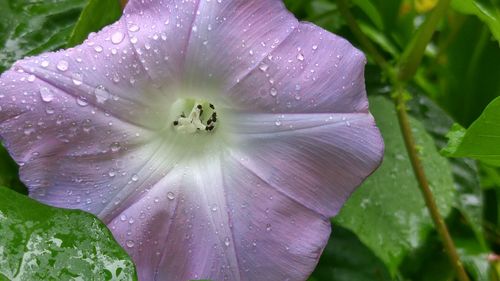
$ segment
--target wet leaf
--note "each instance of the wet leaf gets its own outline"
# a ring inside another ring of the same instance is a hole
[[[58,209],[47,206],[9,189],[0,187],[0,247],[0,279],[29,281],[34,280],[137,280],[133,263],[123,249],[119,246],[106,226],[95,217],[82,211]]]
[[[397,273],[398,267],[407,254],[423,245],[428,234],[433,228],[433,223],[429,215],[408,159],[395,112],[394,105],[387,99],[380,97],[375,97],[370,99],[371,110],[383,135],[386,146],[384,160],[381,166],[350,198],[335,221],[342,226],[351,230],[384,262],[393,275]],[[426,132],[422,124],[412,119],[413,132],[419,147],[423,164],[442,215],[446,216],[450,211],[455,198],[453,183],[450,166],[446,159],[440,156],[436,149],[433,139]]]

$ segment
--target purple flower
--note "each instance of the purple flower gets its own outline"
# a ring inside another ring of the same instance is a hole
[[[305,280],[314,268],[330,234],[329,217],[334,216],[351,193],[379,165],[383,152],[383,142],[368,108],[363,75],[365,57],[347,41],[308,23],[300,23],[276,0],[133,0],[128,5],[121,20],[92,36],[82,46],[19,61],[0,77],[0,132],[7,148],[21,167],[21,177],[30,189],[30,196],[50,205],[86,210],[97,215],[108,224],[116,238],[131,255],[137,266],[141,280],[185,281],[190,279],[275,281],[280,280]]]

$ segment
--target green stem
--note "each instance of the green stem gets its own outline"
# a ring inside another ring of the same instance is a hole
[[[398,68],[398,79],[401,81],[408,81],[414,76],[422,60],[427,46],[431,40],[439,22],[445,15],[452,0],[440,0],[433,11],[419,29],[403,53]]]
[[[444,15],[451,0],[441,0],[438,4],[434,11],[422,26],[417,35],[405,52],[399,65],[399,71],[397,77],[394,73],[393,68],[389,65],[385,59],[377,50],[370,40],[361,30],[354,17],[350,12],[347,0],[337,0],[339,9],[345,18],[351,30],[362,45],[365,50],[371,54],[377,64],[386,72],[395,88],[395,101],[398,119],[405,144],[413,169],[416,178],[418,182],[426,204],[447,253],[460,281],[470,281],[461,262],[455,246],[438,208],[424,171],[423,166],[418,154],[414,137],[410,126],[406,103],[405,80],[413,78],[421,62],[426,47],[431,40],[440,19]]]
[[[447,227],[440,213],[430,187],[420,158],[417,151],[415,142],[409,121],[406,104],[406,95],[402,86],[398,86],[395,95],[396,108],[401,131],[404,139],[405,144],[413,169],[415,175],[418,182],[427,207],[433,220],[439,235],[444,245],[445,250],[449,257],[459,280],[462,281],[470,281],[461,262],[455,246]]]

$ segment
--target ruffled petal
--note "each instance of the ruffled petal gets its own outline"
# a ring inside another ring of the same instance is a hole
[[[341,113],[368,112],[368,107],[364,79],[365,56],[346,40],[309,23],[302,23],[293,32],[254,69],[232,89],[229,92],[231,99],[244,110],[254,112],[289,112],[304,113],[308,112],[325,113]]]
[[[145,68],[155,80],[177,78],[201,86],[214,80],[227,90],[254,69],[269,53],[283,42],[298,25],[296,18],[287,10],[281,0],[216,0],[212,1],[190,0],[161,1],[148,0],[144,1],[130,1],[124,12],[126,25],[131,39],[139,57]]]
[[[319,114],[240,114],[233,122],[238,125],[232,126],[235,141],[240,149],[241,158],[247,168],[267,182],[274,188],[306,207],[328,217],[336,215],[339,210],[356,187],[379,166],[383,156],[383,141],[372,116],[368,113],[334,114]]]
[[[180,281],[197,279],[222,280],[247,280],[264,281],[287,280],[305,280],[315,266],[330,234],[330,225],[328,219],[309,209],[273,188],[270,184],[247,168],[230,150],[220,154],[193,162],[185,166],[175,168],[167,177],[148,193],[109,224],[118,241],[128,250],[138,267],[140,280],[159,280]]]

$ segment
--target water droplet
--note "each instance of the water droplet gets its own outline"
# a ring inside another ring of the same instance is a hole
[[[88,103],[84,97],[78,97],[76,100],[77,104],[80,106],[84,107],[88,105]]]
[[[118,31],[114,33],[113,33],[111,37],[111,40],[113,44],[118,44],[122,42],[124,38],[124,34],[122,32]]]
[[[175,194],[173,192],[169,192],[167,193],[167,197],[170,201],[171,200],[175,199]]]
[[[42,101],[47,102],[51,102],[54,98],[54,96],[51,90],[45,87],[41,87],[43,88],[40,88],[40,93]]]
[[[73,73],[72,76],[72,81],[74,84],[74,85],[78,86],[82,85],[83,81],[82,76],[80,73]]]
[[[230,241],[229,237],[226,237],[224,243],[225,246],[228,247],[230,246]]]
[[[155,197],[154,200],[155,203],[159,203],[160,200],[159,197]]]
[[[211,209],[213,212],[216,212],[218,209],[217,205],[215,204],[214,204]]]
[[[126,215],[122,214],[120,217],[121,222],[122,221],[126,221],[127,219]]]
[[[280,120],[276,120],[278,121],[275,121],[275,125],[279,127],[280,125],[281,127],[281,123],[282,124]]]
[[[109,176],[112,177],[116,176],[116,173],[114,169],[111,169],[108,173]]]
[[[33,75],[29,75],[27,79],[29,82],[34,82],[36,79],[37,78]]]
[[[121,148],[121,144],[118,142],[113,142],[110,146],[111,151],[114,152],[118,152]]]
[[[277,89],[273,87],[273,88],[270,89],[270,95],[274,97],[277,96],[278,92]]]
[[[304,61],[305,58],[303,54],[301,53],[299,53],[296,58],[298,59],[296,60],[303,61]]]
[[[134,32],[135,32],[139,31],[140,27],[134,24],[130,26],[129,27],[129,31]]]
[[[110,95],[106,89],[105,90],[104,86],[100,85],[101,86],[96,87],[94,91],[94,93],[98,103],[103,103],[109,99]]]
[[[266,227],[266,231],[271,231],[272,229],[272,228],[271,224],[267,224]]]
[[[97,53],[101,53],[103,50],[102,46],[98,45],[97,44],[94,48],[94,49]]]
[[[137,182],[139,180],[139,176],[136,174],[134,174],[131,179],[133,180],[131,181]]]
[[[269,66],[269,65],[263,63],[259,65],[259,69],[264,72],[266,72],[268,70]]]
[[[42,61],[41,64],[42,67],[45,68],[49,66],[50,64],[50,62],[48,61]]]
[[[127,240],[126,242],[126,246],[129,248],[133,248],[135,244],[136,243],[132,240]]]
[[[69,66],[68,62],[64,60],[62,60],[58,62],[57,66],[56,66],[58,70],[63,71],[63,72],[68,70]]]
[[[313,45],[312,48],[313,50],[317,50],[318,49],[318,45]]]

